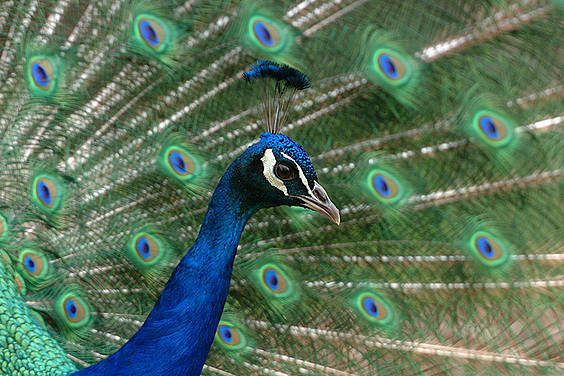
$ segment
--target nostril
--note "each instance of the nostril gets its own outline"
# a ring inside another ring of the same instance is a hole
[[[325,202],[326,200],[326,195],[322,194],[325,193],[320,189],[317,186],[313,191],[314,194],[316,198],[320,201]]]

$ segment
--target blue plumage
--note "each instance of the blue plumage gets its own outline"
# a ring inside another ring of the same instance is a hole
[[[218,331],[222,340],[225,342],[229,343],[233,342],[233,336],[231,328],[225,325],[221,325],[218,327]]]
[[[270,269],[265,271],[264,276],[264,281],[268,288],[274,292],[278,292],[280,288],[279,283],[279,278],[278,273],[274,270]]]
[[[363,299],[362,304],[363,302],[363,307],[366,313],[375,318],[379,318],[378,317],[380,313],[377,305],[375,300],[371,297],[367,297]]]
[[[139,23],[139,27],[141,31],[143,38],[149,45],[154,46],[158,45],[160,42],[159,38],[155,30],[148,20],[143,20]]]
[[[380,195],[387,198],[391,195],[391,191],[387,182],[386,181],[385,177],[381,175],[376,175],[373,180],[374,180],[374,187]]]
[[[137,251],[141,258],[145,259],[146,260],[150,258],[151,258],[151,247],[148,240],[144,237],[141,237],[137,240],[136,245]]]
[[[36,62],[35,61],[32,65],[32,72],[34,81],[40,86],[43,87],[47,87],[49,84],[51,80],[45,69],[42,67],[40,63]]]
[[[481,129],[487,137],[493,140],[497,140],[499,138],[499,134],[494,120],[489,116],[482,116],[479,120],[480,127]]]
[[[391,79],[397,79],[399,75],[398,69],[397,68],[392,59],[389,55],[385,54],[381,54],[378,58],[378,62],[380,66],[386,75]]]
[[[24,259],[24,266],[29,273],[33,274],[36,272],[37,268],[35,262],[31,256],[26,256]]]
[[[77,308],[76,304],[73,299],[68,299],[65,303],[65,311],[69,318],[72,319],[76,318],[77,312]]]
[[[178,152],[172,152],[170,155],[171,164],[176,172],[181,175],[183,175],[187,173],[187,171],[186,164],[182,155]]]
[[[494,253],[490,241],[485,237],[479,237],[477,240],[477,245],[480,252],[483,256],[489,259],[493,258],[494,257]]]
[[[246,81],[250,82],[256,79],[262,79],[271,78],[279,82],[283,82],[285,86],[301,90],[311,87],[311,84],[309,80],[304,74],[297,70],[286,65],[278,64],[270,61],[260,60],[253,64],[250,70],[244,72],[243,77]],[[283,91],[284,87],[277,85],[278,91]]]
[[[253,28],[254,33],[257,37],[264,45],[268,47],[272,47],[275,43],[275,39],[272,37],[272,33],[268,30],[268,26],[265,23],[258,21],[254,23]]]

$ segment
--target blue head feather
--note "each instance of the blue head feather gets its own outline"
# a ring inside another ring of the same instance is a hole
[[[281,134],[273,134],[266,132],[262,134],[259,142],[251,146],[248,150],[252,152],[254,150],[264,150],[270,148],[279,153],[284,153],[294,159],[299,164],[305,175],[313,180],[317,181],[317,176],[312,162],[309,156],[300,144],[299,144],[288,136]]]
[[[307,195],[309,190],[313,188],[314,184],[318,179],[312,163],[308,155],[301,145],[285,135],[264,132],[261,136],[260,141],[248,148],[233,164],[237,175],[242,179],[233,179],[231,183],[235,185],[235,189],[246,193],[243,202],[244,207],[252,207],[257,210],[261,208],[284,205],[293,206],[303,206],[303,202],[292,196]],[[282,182],[289,196],[284,194],[278,189],[272,186],[267,180],[262,159],[269,148],[277,162],[296,164],[303,174],[307,183],[298,177],[294,179]]]
[[[266,60],[258,60],[255,64],[251,65],[251,69],[243,73],[243,78],[250,83],[252,80],[259,79],[271,78],[279,82],[281,81],[285,83],[285,86],[299,90],[303,90],[312,86],[309,80],[304,74],[297,70],[286,65],[282,65]],[[278,89],[280,90],[280,86],[278,85]]]

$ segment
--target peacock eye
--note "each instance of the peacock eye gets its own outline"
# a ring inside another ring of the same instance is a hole
[[[279,179],[284,180],[291,180],[296,178],[298,174],[296,167],[292,165],[287,162],[278,162],[275,167],[274,170],[275,174]]]

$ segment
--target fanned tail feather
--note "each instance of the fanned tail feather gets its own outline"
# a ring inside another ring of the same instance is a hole
[[[227,303],[203,375],[533,374],[562,374],[564,365],[562,345],[564,271],[562,194],[564,170],[562,62],[564,51],[561,1],[406,1],[320,0],[264,2],[254,1],[111,1],[3,1],[0,10],[0,318],[0,374],[24,375],[27,368],[43,375],[63,375],[95,363],[115,352],[141,327],[173,269],[197,236],[214,185],[233,158],[257,140],[268,119],[263,118],[263,96],[252,94],[241,76],[257,60],[304,72],[311,81],[311,90],[293,92],[277,131],[300,141],[315,163],[319,177],[341,210],[341,227],[330,226],[317,214],[304,214],[298,209],[266,209],[250,220],[239,247]]]

